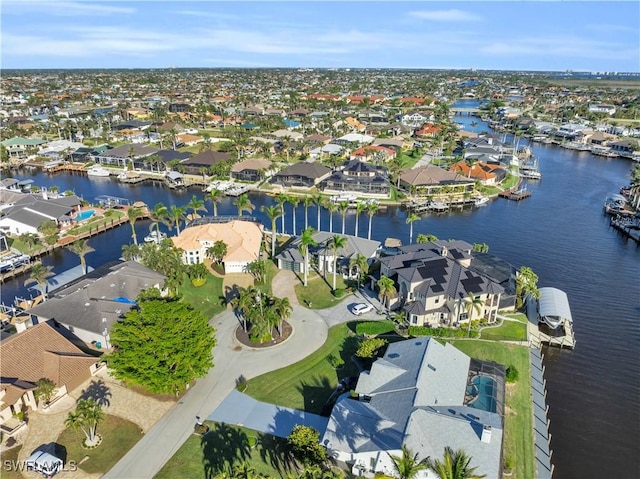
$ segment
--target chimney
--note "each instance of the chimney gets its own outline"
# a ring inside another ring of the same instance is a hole
[[[448,253],[448,250],[446,246],[442,246],[441,254],[443,257],[447,257]]]
[[[481,441],[481,442],[486,443],[488,443],[487,444],[491,442],[491,426],[485,425],[484,424],[482,432]]]

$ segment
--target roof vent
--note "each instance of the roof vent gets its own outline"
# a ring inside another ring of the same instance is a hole
[[[397,353],[390,353],[392,354],[388,354],[388,358],[394,358],[394,359],[399,357],[401,356]]]
[[[435,373],[436,369],[434,365],[433,367],[433,365],[429,363],[428,366],[428,368],[434,371]]]
[[[487,425],[484,425],[482,431],[481,442],[486,443],[490,443],[491,441],[491,426]]]

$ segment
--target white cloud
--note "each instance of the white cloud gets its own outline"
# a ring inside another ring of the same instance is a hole
[[[452,22],[479,21],[483,19],[475,14],[456,9],[451,9],[447,10],[429,10],[413,11],[409,12],[409,15],[415,18],[440,22]]]
[[[3,14],[22,14],[30,12],[39,12],[47,15],[58,16],[102,16],[114,14],[124,14],[128,15],[136,12],[136,9],[126,6],[118,6],[111,4],[108,5],[85,2],[65,1],[58,2],[54,1],[30,0],[6,0],[3,4]]]
[[[194,17],[213,19],[224,20],[238,20],[242,18],[241,16],[233,14],[229,14],[218,12],[214,12],[198,10],[177,10],[172,13],[179,15]]]

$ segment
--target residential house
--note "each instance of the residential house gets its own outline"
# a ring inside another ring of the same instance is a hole
[[[500,297],[504,290],[498,283],[470,268],[472,260],[472,246],[464,241],[447,242],[442,240],[428,243],[408,245],[400,248],[401,254],[381,258],[380,274],[393,279],[397,284],[398,297],[391,301],[390,306],[401,309],[405,313],[407,323],[414,326],[438,327],[443,325],[452,326],[467,324],[472,320],[484,318],[491,322],[496,321],[500,303]],[[481,300],[482,304],[479,312],[467,310],[470,296]]]
[[[588,107],[589,112],[599,114],[606,114],[610,116],[616,113],[616,108],[614,105],[604,104],[590,104]]]
[[[102,165],[115,165],[123,167],[128,166],[134,169],[143,168],[145,164],[145,159],[150,156],[156,154],[160,148],[135,143],[123,145],[115,148],[103,151],[93,155],[94,161]]]
[[[116,261],[102,266],[48,293],[47,300],[26,311],[30,314],[37,317],[39,322],[47,321],[71,338],[75,337],[87,343],[106,348],[110,347],[110,333],[112,326],[134,306],[137,297],[141,291],[152,288],[163,289],[165,277],[134,261]]]
[[[170,104],[168,109],[170,113],[185,113],[190,111],[191,107],[192,106],[187,103],[178,102],[170,103]]]
[[[34,148],[34,153],[38,146],[45,144],[47,140],[35,138],[12,137],[1,142],[2,146],[4,146],[8,154],[9,158],[26,158],[29,149]]]
[[[472,359],[449,343],[442,345],[430,336],[405,340],[389,344],[383,357],[374,362],[370,370],[361,372],[355,388],[356,398],[345,392],[336,402],[321,440],[332,458],[351,467],[352,474],[357,477],[378,475],[397,476],[391,456],[401,456],[404,445],[420,459],[441,458],[446,447],[464,451],[471,459],[470,467],[476,468],[475,473],[482,477],[497,478],[502,477],[502,454],[505,393],[505,369],[503,365]],[[426,469],[415,474],[415,479],[436,479],[435,475]]]
[[[394,149],[378,145],[368,145],[352,151],[349,156],[350,159],[355,160],[366,161],[375,163],[380,162],[386,162],[391,160],[397,156],[397,153]]]
[[[336,267],[339,274],[349,277],[354,276],[349,264],[350,259],[359,253],[369,260],[376,258],[381,245],[379,241],[371,240],[355,236],[339,234],[347,240],[347,244],[337,251]],[[318,231],[313,234],[313,238],[317,245],[308,247],[310,256],[316,258],[319,271],[326,273],[333,273],[333,264],[334,254],[329,244],[331,238],[337,234],[336,232]],[[280,269],[290,270],[304,273],[304,259],[299,249],[300,243],[300,237],[296,237],[276,258]]]
[[[332,170],[320,164],[309,162],[300,162],[291,165],[285,168],[274,175],[272,179],[272,183],[290,187],[299,187],[310,188],[315,186],[330,176]]]
[[[434,165],[427,165],[427,166],[405,170],[401,173],[399,181],[400,187],[406,191],[415,191],[420,194],[427,195],[441,194],[446,191],[446,188],[456,188],[460,191],[473,191],[474,185],[474,181],[461,175],[454,171],[449,171]]]
[[[343,146],[347,146],[348,147],[354,144],[361,145],[368,145],[372,143],[375,138],[371,136],[358,133],[350,133],[333,140],[333,143]]]
[[[505,179],[507,172],[504,168],[497,164],[491,164],[480,162],[470,164],[466,161],[463,160],[451,166],[450,171],[456,172],[467,178],[480,181],[480,183],[486,186],[492,186],[500,183]]]
[[[227,252],[222,261],[226,273],[245,272],[248,264],[259,259],[262,239],[263,225],[252,218],[240,219],[233,217],[214,217],[197,219],[192,226],[187,227],[177,236],[171,238],[175,246],[182,250],[182,259],[185,264],[192,264],[203,263],[207,256],[207,250],[218,241],[223,241],[227,247]]]
[[[612,151],[622,156],[631,158],[634,152],[638,147],[638,140],[621,139],[623,140],[614,141],[609,143],[609,146]]]
[[[181,161],[180,165],[184,167],[186,173],[193,174],[201,174],[202,169],[208,170],[212,166],[219,163],[231,161],[233,158],[231,154],[224,152],[220,152],[209,150],[203,151],[190,158]]]
[[[435,125],[431,123],[427,123],[429,124],[424,125],[419,129],[415,133],[416,138],[423,139],[430,138],[434,138],[439,133],[443,130],[443,126],[439,125]]]
[[[426,112],[414,111],[402,115],[400,118],[401,123],[412,128],[417,128],[426,123],[435,119],[435,118],[431,112]]]
[[[322,182],[321,187],[325,193],[342,193],[346,192],[375,197],[388,198],[390,193],[390,186],[387,168],[370,164],[356,159],[346,162],[338,169],[333,172],[327,179]]]
[[[43,195],[28,194],[15,201],[12,206],[7,207],[2,210],[4,214],[0,219],[0,230],[16,236],[27,233],[38,234],[38,227],[43,223],[47,221],[53,221],[59,226],[64,226],[70,224],[74,213],[79,210],[80,204],[80,200],[76,195],[66,196],[60,196],[56,198],[48,198],[46,191]]]
[[[34,396],[37,381],[44,378],[51,380],[55,385],[53,402],[77,388],[96,373],[100,363],[97,357],[86,354],[61,334],[59,329],[48,323],[40,323],[22,332],[14,334],[0,342],[0,407],[0,431],[10,437],[20,430],[25,423],[15,416],[29,408],[36,410],[38,405]]]
[[[324,157],[330,157],[331,155],[338,156],[343,155],[344,147],[333,143],[329,143],[317,147],[310,150],[309,155],[311,160],[321,159]]]
[[[271,175],[272,162],[264,158],[252,158],[234,164],[231,169],[231,177],[238,180],[254,182],[259,181]]]
[[[275,137],[273,138],[281,140],[284,139],[288,139],[294,141],[300,141],[304,139],[304,134],[285,129],[281,129],[273,132],[268,135]]]

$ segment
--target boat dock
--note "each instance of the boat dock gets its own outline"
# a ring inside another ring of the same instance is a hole
[[[573,350],[576,345],[576,341],[571,320],[564,320],[561,325],[557,327],[557,334],[549,334],[551,330],[545,331],[544,324],[541,329],[541,323],[538,316],[538,300],[530,298],[527,301],[527,336],[530,347],[540,349],[543,345],[554,346]]]
[[[615,229],[620,232],[624,235],[632,239],[638,243],[640,243],[640,217],[636,216],[622,215],[617,215],[616,217],[612,217],[610,221],[610,225]]]
[[[554,469],[551,458],[553,452],[550,447],[551,435],[549,431],[550,420],[547,417],[548,407],[546,404],[546,381],[544,377],[543,355],[539,349],[530,349],[531,396],[532,400],[533,423],[533,427],[535,451],[535,464],[536,472],[535,477],[539,479],[551,479]]]
[[[87,173],[87,169],[84,163],[60,163],[52,166],[48,168],[44,168],[44,170],[50,173],[64,172],[81,173]]]
[[[506,190],[498,194],[500,197],[505,198],[512,201],[520,201],[531,196],[531,191],[526,189],[526,187],[515,190],[514,189]]]

